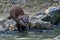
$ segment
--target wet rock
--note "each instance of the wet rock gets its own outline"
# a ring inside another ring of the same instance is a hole
[[[51,23],[42,21],[41,22],[37,22],[35,28],[42,29],[43,30],[47,30],[48,28],[48,30],[53,28]]]
[[[47,16],[45,13],[41,12],[42,13],[37,13],[35,17],[39,19],[42,19]]]
[[[1,25],[9,19],[2,19],[1,21],[0,19],[0,23]]]
[[[0,31],[3,31],[4,29],[2,26],[2,24],[6,21],[8,20],[4,20],[0,19]]]
[[[29,21],[33,24],[31,25],[35,27],[32,27],[38,29],[44,29],[42,30],[47,29],[52,29],[53,28],[51,23],[49,22],[42,21],[41,19],[35,19],[31,18],[34,19]]]
[[[13,5],[14,3],[14,5],[20,2],[20,0],[16,1],[18,0],[10,0]]]
[[[1,24],[0,27],[0,31],[3,31],[3,28]]]
[[[57,25],[60,21],[60,7],[58,6],[54,7],[50,7],[45,11],[47,15],[46,17],[41,20],[46,21],[47,21],[55,25]]]
[[[4,31],[14,31],[16,29],[17,31],[16,22],[15,21],[11,19],[12,20],[9,20],[5,21],[2,25]]]
[[[51,7],[50,7],[47,9],[45,11],[46,14],[50,14],[51,15],[53,13],[49,13],[57,10],[60,10],[60,6],[53,6]]]

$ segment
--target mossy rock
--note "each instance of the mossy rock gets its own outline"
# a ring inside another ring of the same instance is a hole
[[[53,23],[51,24],[58,24],[60,21],[60,10],[55,10],[57,11],[53,11],[47,14],[50,14],[50,16],[47,16],[41,20],[46,21]]]
[[[55,15],[52,15],[51,20],[51,22],[54,22],[59,23],[60,21],[60,10],[55,10],[57,11],[50,12]]]

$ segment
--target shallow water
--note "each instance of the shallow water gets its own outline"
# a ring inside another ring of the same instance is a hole
[[[58,40],[57,38],[60,35],[60,28],[59,27],[56,27],[55,29],[51,30],[36,31],[36,30],[27,32],[29,31],[21,32],[19,33],[19,32],[13,32],[13,33],[3,33],[3,32],[0,32],[0,40]],[[55,38],[56,37],[56,38]],[[60,39],[59,40],[60,40]]]
[[[53,28],[55,29],[49,30],[37,30],[37,32],[35,28],[35,30],[32,30],[28,32],[29,31],[21,32],[19,34],[18,30],[17,32],[8,33],[0,31],[0,40],[60,40],[60,25],[55,27]],[[0,28],[1,30],[1,25]]]

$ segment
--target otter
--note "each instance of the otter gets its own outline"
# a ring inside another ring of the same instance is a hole
[[[11,10],[10,10],[10,16],[7,19],[12,19],[17,22],[16,26],[17,26],[18,29],[20,33],[20,31],[25,31],[25,30],[29,30],[29,27],[27,27],[27,24],[29,24],[28,17],[30,17],[28,15],[24,13],[23,9],[20,6],[17,6],[17,5],[14,6],[11,8]],[[24,20],[26,20],[24,21]],[[25,19],[26,18],[26,19]],[[26,21],[26,22],[25,22]]]

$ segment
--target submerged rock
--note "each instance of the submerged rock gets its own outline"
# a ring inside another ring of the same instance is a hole
[[[0,27],[0,31],[3,31],[3,28],[1,24]]]

